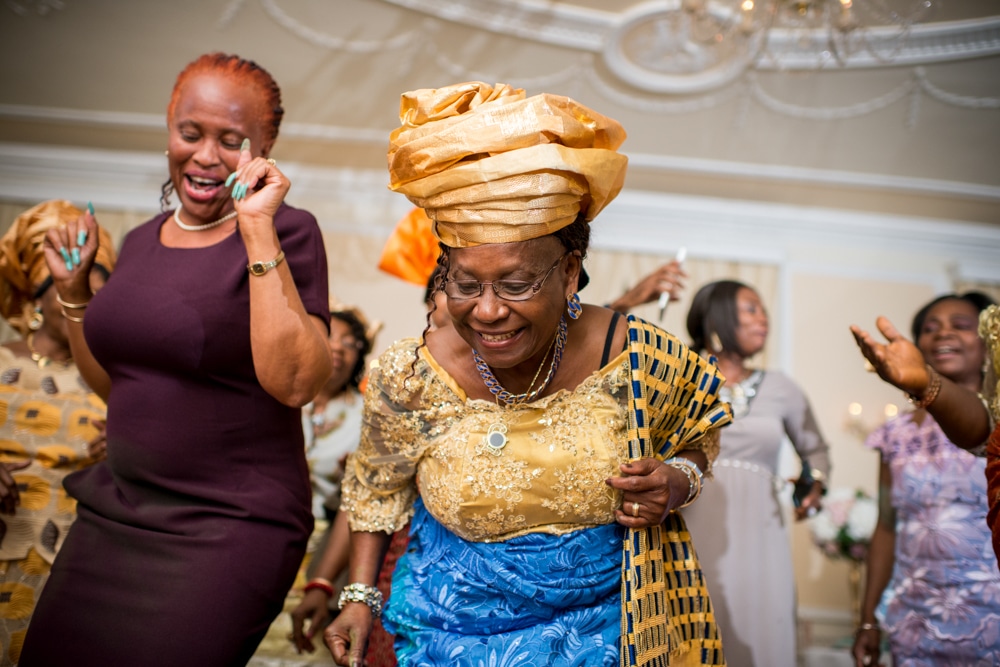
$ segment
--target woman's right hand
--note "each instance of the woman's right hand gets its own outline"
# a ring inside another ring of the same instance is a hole
[[[914,343],[905,338],[892,324],[887,318],[879,316],[876,320],[876,326],[889,342],[880,344],[872,335],[855,325],[849,327],[863,355],[883,380],[904,391],[914,395],[919,395],[929,386],[930,378],[923,355]]]
[[[315,589],[306,592],[301,602],[290,613],[292,621],[292,631],[291,640],[298,653],[306,652],[313,653],[315,649],[312,640],[318,630],[329,615],[328,604],[329,598],[323,590]],[[307,618],[309,623],[307,629],[305,625]]]
[[[336,664],[345,667],[362,667],[373,622],[371,610],[365,603],[346,603],[340,613],[324,632],[324,641]]]
[[[89,279],[99,244],[99,235],[95,218],[88,211],[74,221],[70,222],[63,226],[51,229],[47,232],[43,246],[45,258],[57,292],[62,299],[72,303],[87,303],[92,295]],[[82,245],[77,244],[81,231],[86,232],[86,238]]]
[[[852,649],[855,667],[873,667],[879,663],[881,632],[877,627],[866,629],[858,629]]]

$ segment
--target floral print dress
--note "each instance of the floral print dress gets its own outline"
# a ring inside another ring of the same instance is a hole
[[[1000,576],[991,548],[991,534],[986,521],[987,507],[985,461],[953,445],[929,415],[919,425],[910,413],[883,425],[868,438],[867,445],[880,451],[892,474],[891,500],[896,512],[895,562],[893,572],[876,613],[888,636],[895,666],[899,667],[1000,665]]]

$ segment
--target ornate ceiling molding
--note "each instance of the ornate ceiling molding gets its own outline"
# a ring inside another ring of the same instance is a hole
[[[884,67],[889,64],[909,66],[1000,55],[1000,17],[913,25],[904,32],[895,27],[857,29],[855,37],[863,32],[864,48],[858,48],[839,61],[831,51],[831,35],[828,30],[775,28],[750,39],[738,47],[716,47],[691,39],[679,39],[673,28],[682,18],[681,0],[657,0],[638,4],[620,13],[583,8],[559,2],[531,3],[520,0],[381,0],[428,16],[495,33],[600,55],[610,71],[621,80],[638,89],[654,93],[687,94],[711,91],[735,80],[748,69],[777,70]]]

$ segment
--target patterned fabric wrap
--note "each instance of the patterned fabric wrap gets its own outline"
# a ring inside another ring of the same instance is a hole
[[[992,432],[987,444],[986,455],[986,466],[985,471],[987,482],[987,491],[988,507],[987,522],[991,530],[994,553],[997,559],[998,568],[1000,565],[1000,424],[998,424]]]
[[[673,512],[662,525],[626,531],[622,565],[621,666],[725,665],[720,636],[702,573],[682,516]],[[718,428],[732,421],[730,408],[717,397],[724,380],[717,368],[662,330],[630,314],[628,338],[630,375],[629,455],[632,460],[651,457],[662,460],[692,446],[704,449],[711,463],[718,454]]]
[[[392,594],[382,620],[387,631],[396,635],[396,653],[399,665],[490,665],[496,667],[614,667],[618,664],[619,574],[616,558],[620,551],[622,528],[614,523],[562,535],[532,533],[500,542],[476,542],[463,540],[435,520],[419,499],[416,504],[408,551],[399,561],[393,575]]]

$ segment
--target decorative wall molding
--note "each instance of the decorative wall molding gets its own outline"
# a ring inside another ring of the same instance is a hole
[[[629,152],[630,165],[667,173],[685,173],[761,179],[766,181],[876,189],[888,191],[951,195],[1000,201],[1000,187],[982,184],[837,171],[775,165],[763,165]],[[122,131],[165,131],[165,122],[162,114],[86,110],[4,104],[0,104],[0,120],[15,120],[118,129]],[[300,140],[367,144],[383,148],[391,129],[379,130],[304,123],[284,122],[281,131],[282,137]],[[46,148],[25,148],[23,152],[45,154]],[[8,144],[5,150],[14,151],[16,144]]]
[[[682,242],[694,257],[788,264],[791,256],[803,263],[810,253],[839,252],[847,258],[873,252],[890,260],[894,256],[930,257],[929,272],[940,266],[968,266],[980,274],[1000,256],[1000,227],[931,219],[881,215],[757,202],[727,200],[626,190],[604,211],[594,229],[595,248],[671,256]],[[159,188],[166,177],[165,157],[159,154],[0,143],[0,198],[22,201],[36,201],[57,197],[115,208],[151,212],[157,209]],[[386,174],[381,170],[324,169],[295,163],[281,163],[293,186],[289,201],[313,211],[326,229],[385,237],[410,205],[405,198],[386,189]],[[888,263],[885,270],[909,282],[911,269],[896,270]],[[853,261],[840,258],[835,263],[850,267]]]

